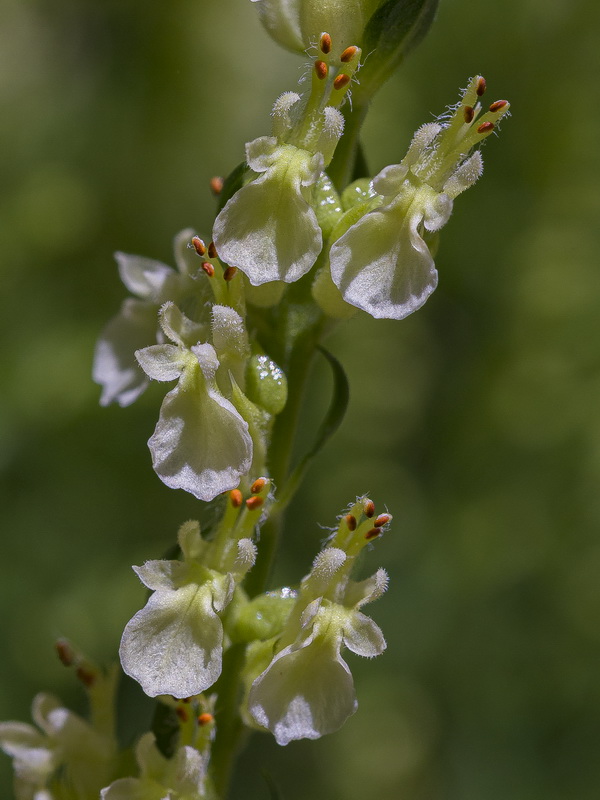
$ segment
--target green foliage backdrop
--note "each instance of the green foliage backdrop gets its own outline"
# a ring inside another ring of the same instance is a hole
[[[287,550],[277,569],[281,580],[296,580],[307,567],[327,525],[353,495],[367,491],[394,514],[393,531],[371,556],[370,567],[387,566],[392,588],[373,610],[390,643],[387,655],[368,665],[353,660],[361,709],[337,735],[280,748],[259,734],[242,760],[234,795],[245,800],[268,797],[260,769],[268,769],[287,800],[311,797],[395,800],[587,800],[598,798],[600,729],[600,438],[599,117],[597,96],[599,6],[590,0],[508,0],[501,2],[443,1],[433,31],[376,100],[364,135],[372,171],[401,158],[413,130],[454,100],[470,74],[485,74],[491,96],[511,100],[513,116],[485,146],[486,172],[480,184],[458,201],[437,255],[441,286],[422,310],[400,324],[363,318],[339,329],[328,345],[348,369],[352,390],[349,416],[314,467],[290,513]],[[213,205],[207,181],[241,161],[244,142],[268,132],[270,106],[277,93],[294,87],[300,62],[268,41],[248,0],[177,0],[155,4],[132,0],[4,0],[0,30],[0,199],[2,368],[0,401],[2,544],[0,567],[0,718],[28,719],[32,694],[49,688],[77,707],[81,695],[52,653],[56,635],[67,635],[101,661],[114,659],[122,627],[144,597],[129,565],[162,554],[180,522],[199,513],[194,499],[165,488],[153,474],[145,444],[156,418],[161,389],[127,409],[100,409],[89,375],[95,337],[124,296],[111,255],[117,249],[170,261],[172,234],[189,225],[208,235]],[[304,422],[307,438],[328,404],[329,377],[324,366]],[[9,761],[2,759],[0,796],[9,797]]]

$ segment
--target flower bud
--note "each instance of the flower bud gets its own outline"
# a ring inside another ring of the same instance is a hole
[[[329,58],[338,59],[349,47],[356,46],[371,54],[361,73],[361,91],[370,96],[389,75],[404,55],[422,39],[429,29],[437,9],[438,0],[415,0],[409,3],[404,0],[251,0],[256,3],[262,23],[271,37],[284,47],[302,53],[322,40],[323,32],[327,34],[327,48],[323,51]]]
[[[282,412],[287,400],[287,380],[283,371],[265,354],[255,354],[249,360],[246,372],[246,391],[252,402],[274,415]]]

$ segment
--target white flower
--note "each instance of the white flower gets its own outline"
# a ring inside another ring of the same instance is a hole
[[[189,746],[180,747],[171,759],[166,758],[157,750],[153,733],[147,733],[142,736],[136,747],[136,758],[140,771],[140,778],[127,777],[118,779],[102,790],[100,796],[102,800],[204,800],[211,795],[207,794],[207,774],[208,756]]]
[[[193,230],[184,230],[175,237],[174,248],[178,271],[154,260],[118,252],[116,257],[122,282],[137,299],[128,298],[123,303],[120,311],[106,326],[96,346],[93,369],[93,380],[102,386],[100,403],[104,406],[117,401],[122,407],[132,404],[148,385],[148,381],[136,362],[134,351],[161,340],[157,315],[160,307],[167,300],[179,302],[189,315],[196,320],[206,316],[205,327],[208,331],[208,315],[204,313],[204,306],[211,293],[208,281],[196,281],[192,276],[199,266],[197,256],[186,247],[193,235]]]
[[[300,618],[299,631],[294,640],[275,654],[270,664],[253,682],[248,697],[248,710],[257,723],[271,731],[280,746],[301,738],[314,739],[337,730],[356,709],[357,705],[352,675],[341,654],[342,645],[360,656],[372,657],[380,654],[386,646],[382,632],[374,622],[358,610],[364,604],[377,598],[385,589],[388,578],[382,569],[373,576],[361,583],[343,580],[343,589],[337,603],[320,596],[306,605]],[[325,586],[343,566],[348,557],[339,548],[328,548],[318,556],[311,576],[302,583],[306,589],[311,581],[313,590],[320,582]],[[293,611],[288,625],[293,629],[295,616]]]
[[[470,83],[448,124],[429,123],[423,126],[416,132],[407,154],[400,164],[387,167],[372,180],[372,188],[380,197],[381,206],[370,211],[349,227],[332,246],[330,252],[331,276],[346,302],[378,318],[402,319],[421,307],[437,286],[438,275],[428,244],[428,236],[440,230],[450,217],[454,198],[474,183],[482,173],[483,163],[479,150],[468,158],[469,150],[492,132],[498,120],[509,108],[505,100],[493,103],[487,113],[477,118],[482,106],[476,101],[485,89],[485,81],[477,75]]]
[[[254,286],[273,281],[291,282],[297,280],[313,266],[322,248],[322,234],[310,202],[313,187],[320,175],[323,167],[323,157],[290,144],[280,144],[276,137],[262,137],[247,144],[246,148],[248,165],[260,175],[243,187],[229,200],[215,221],[213,237],[220,259],[242,270]]]
[[[125,627],[120,646],[120,657],[124,672],[137,680],[149,696],[167,694],[180,698],[189,697],[203,692],[215,683],[222,671],[223,628],[219,615],[231,601],[235,586],[252,566],[255,558],[255,547],[247,538],[238,541],[234,560],[227,573],[204,566],[212,546],[201,539],[198,523],[190,522],[182,526],[179,533],[179,543],[184,555],[184,561],[149,561],[134,570],[142,582],[153,592],[144,608],[137,612]]]
[[[185,489],[199,499],[209,501],[221,493],[238,486],[241,476],[249,471],[252,460],[252,441],[247,424],[231,402],[222,395],[217,386],[216,375],[219,364],[215,350],[210,344],[198,344],[188,349],[180,345],[163,344],[148,347],[136,352],[139,363],[150,378],[162,381],[178,380],[178,385],[166,395],[161,407],[158,423],[148,443],[155,472],[168,487]]]
[[[0,722],[0,748],[12,758],[15,774],[15,795],[18,800],[53,800],[53,785],[68,786],[77,797],[86,798],[97,796],[100,789],[110,777],[113,770],[116,747],[111,737],[100,733],[84,720],[61,705],[59,701],[51,695],[41,693],[34,698],[31,715],[39,728],[20,722]]]

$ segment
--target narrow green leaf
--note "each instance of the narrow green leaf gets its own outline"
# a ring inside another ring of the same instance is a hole
[[[407,53],[413,49],[426,35],[434,20],[439,0],[387,0],[372,15],[365,29],[363,45],[363,52],[372,53],[360,73],[360,92],[370,96],[375,92],[399,64]]]
[[[320,427],[314,444],[301,460],[290,475],[277,500],[276,507],[279,512],[289,503],[303,478],[310,463],[339,427],[345,415],[349,400],[349,386],[347,377],[341,363],[328,351],[322,347],[317,348],[328,362],[332,370],[333,382],[333,392],[331,402],[326,415]]]

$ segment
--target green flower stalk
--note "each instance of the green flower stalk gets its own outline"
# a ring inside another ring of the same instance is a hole
[[[510,109],[505,99],[484,106],[485,80],[475,75],[451,112],[418,128],[403,159],[372,176],[351,182],[360,127],[371,96],[430,25],[438,2],[431,0],[255,0],[263,24],[276,41],[307,56],[308,67],[297,91],[284,92],[273,104],[270,133],[245,144],[245,162],[224,182],[210,242],[189,229],[175,237],[175,269],[147,258],[117,253],[120,277],[131,295],[99,336],[92,377],[102,388],[100,404],[131,405],[153,380],[169,385],[148,443],[155,473],[166,486],[185,491],[209,507],[210,524],[188,521],[179,527],[175,551],[132,568],[150,595],[124,628],[119,653],[122,668],[156,704],[155,722],[139,724],[136,741],[119,750],[114,731],[116,670],[102,672],[64,643],[58,648],[64,663],[74,665],[90,696],[90,720],[75,715],[48,694],[35,697],[33,714],[37,727],[15,722],[0,723],[0,747],[14,760],[16,800],[225,800],[237,753],[252,730],[270,734],[280,746],[336,732],[357,709],[357,693],[344,650],[371,659],[387,649],[383,631],[362,609],[385,592],[389,578],[383,567],[359,581],[356,564],[388,530],[392,517],[363,495],[346,509],[305,575],[293,586],[271,587],[270,573],[283,532],[283,513],[313,458],[342,421],[350,397],[346,375],[336,358],[322,347],[324,336],[341,320],[363,311],[375,318],[402,319],[420,309],[439,283],[434,257],[440,230],[450,219],[455,199],[478,180],[484,167],[480,147]],[[299,420],[314,355],[325,356],[335,382],[331,405],[318,431],[300,430]],[[296,463],[292,455],[300,433],[304,454]]]

